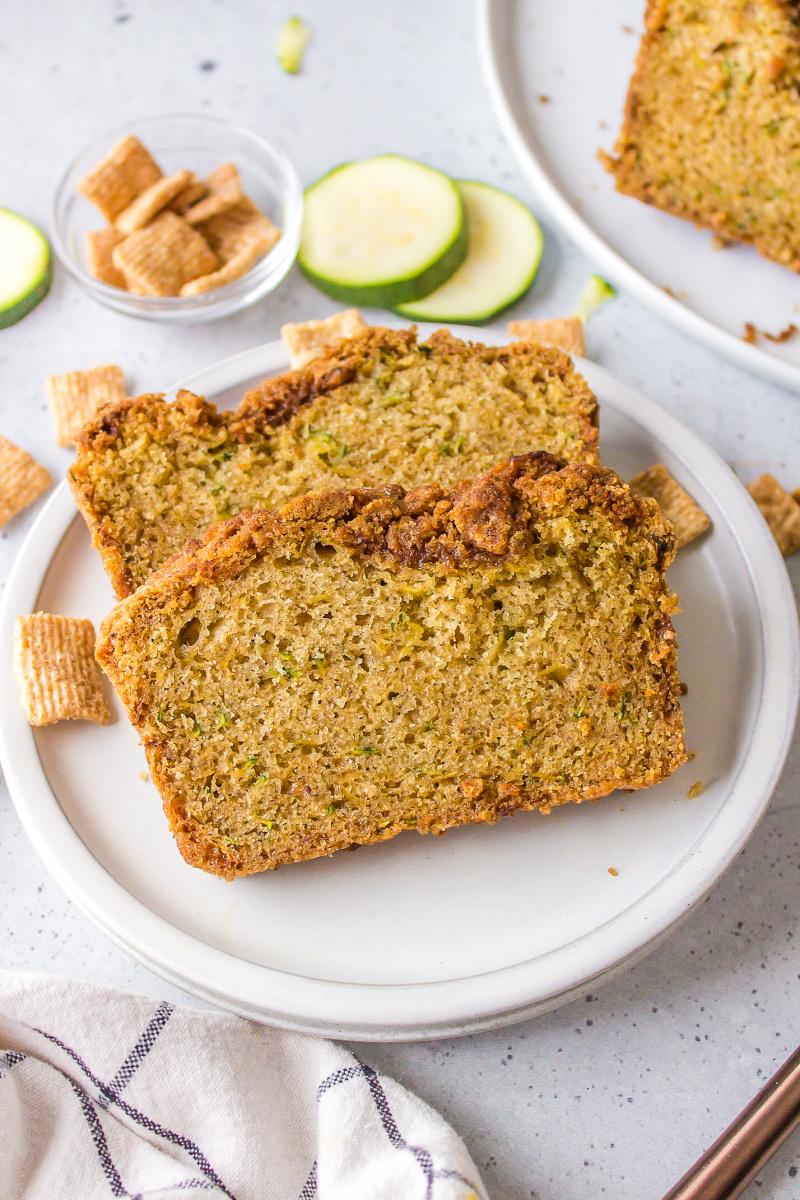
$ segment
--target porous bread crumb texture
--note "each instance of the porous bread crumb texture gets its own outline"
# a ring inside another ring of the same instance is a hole
[[[52,482],[50,472],[25,451],[0,434],[0,528],[14,516],[30,504],[49,488]]]
[[[673,476],[664,464],[657,463],[629,481],[630,486],[635,493],[653,498],[674,528],[677,549],[683,548],[712,527],[710,518]]]
[[[493,822],[506,813],[601,797],[616,787],[643,788],[664,779],[685,759],[674,634],[670,618],[677,605],[663,578],[675,548],[670,528],[652,500],[637,498],[612,472],[533,453],[497,466],[472,484],[331,492],[301,497],[274,513],[247,513],[219,525],[168,563],[102,622],[97,652],[143,741],[151,773],[182,854],[190,864],[229,878],[390,838],[404,830],[439,833],[466,822]]]
[[[800,551],[800,504],[795,496],[786,491],[772,475],[765,473],[750,483],[747,489],[759,508],[782,554],[786,557]]]
[[[585,356],[585,339],[583,323],[578,316],[558,319],[514,321],[508,323],[508,329],[511,337],[537,342],[556,347],[567,353]]]
[[[91,621],[39,612],[15,619],[13,664],[27,718],[32,726],[45,726],[64,719],[81,719],[100,724],[110,723],[110,713],[103,693],[101,672],[94,656],[95,631]]]
[[[601,155],[614,175],[618,190],[710,229],[723,238],[752,243],[763,255],[794,270],[800,270],[800,155],[800,92],[800,32],[797,25],[797,3],[762,0],[648,0],[646,28],[628,95],[624,122],[613,159]]]
[[[157,396],[143,396],[106,409],[80,435],[77,459],[67,477],[119,597],[129,594],[188,539],[201,536],[212,523],[247,509],[270,509],[308,491],[385,482],[411,487],[425,477],[446,484],[485,472],[496,462],[538,447],[575,462],[597,462],[597,410],[594,396],[563,353],[526,343],[495,349],[461,342],[440,331],[418,347],[414,330],[392,331],[378,328],[334,346],[302,370],[265,382],[247,395],[235,411],[222,411],[186,392],[172,405]]]

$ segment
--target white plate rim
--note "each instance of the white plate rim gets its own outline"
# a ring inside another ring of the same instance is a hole
[[[496,117],[516,159],[542,202],[559,225],[597,264],[613,283],[629,292],[674,326],[719,354],[754,373],[796,391],[800,391],[800,368],[738,338],[681,303],[633,266],[604,241],[570,203],[536,156],[515,113],[509,91],[504,83],[499,50],[503,40],[504,19],[513,0],[476,0],[478,46],[482,72]]]
[[[348,984],[296,976],[242,960],[207,945],[155,915],[111,877],[73,831],[45,777],[33,735],[20,709],[10,656],[14,616],[33,610],[47,565],[77,513],[66,481],[60,485],[39,515],[15,560],[0,607],[0,758],[19,818],[49,872],[89,918],[133,957],[170,982],[221,1007],[295,1031],[361,1040],[392,1041],[460,1035],[501,1026],[552,1008],[649,953],[708,891],[742,849],[768,804],[791,741],[800,687],[800,641],[794,600],[785,565],[748,493],[724,461],[698,436],[649,399],[594,364],[579,360],[578,367],[604,402],[641,422],[691,472],[699,472],[726,512],[758,600],[761,630],[762,686],[750,744],[724,806],[725,821],[714,817],[682,861],[628,909],[569,945],[521,964],[462,979],[411,985]],[[213,394],[253,376],[283,368],[287,359],[281,343],[270,343],[224,360],[169,390],[188,385]],[[500,344],[503,338],[492,331],[452,327],[455,333],[477,335]]]

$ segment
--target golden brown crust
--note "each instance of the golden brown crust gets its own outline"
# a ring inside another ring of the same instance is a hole
[[[119,534],[119,513],[108,510],[98,493],[98,462],[103,454],[111,454],[125,446],[127,433],[134,426],[154,442],[159,442],[181,425],[180,437],[186,440],[186,430],[202,435],[210,431],[223,431],[228,442],[245,446],[269,439],[303,407],[354,380],[383,356],[396,359],[417,350],[416,328],[397,330],[371,328],[361,336],[339,341],[305,367],[266,381],[247,393],[236,410],[220,411],[212,404],[183,390],[172,405],[160,395],[147,394],[102,407],[76,437],[77,457],[68,474],[69,483],[119,598],[130,594],[140,581],[125,563],[128,551]],[[597,459],[598,424],[596,400],[583,379],[576,373],[568,356],[553,348],[521,342],[498,348],[459,342],[444,331],[437,332],[421,348],[428,358],[457,360],[477,357],[485,363],[531,363],[544,379],[556,378],[569,383],[576,454],[590,462]]]
[[[528,547],[542,513],[570,507],[601,510],[620,528],[637,526],[653,543],[660,570],[666,570],[675,555],[675,534],[655,502],[636,496],[616,474],[605,468],[566,463],[538,450],[497,465],[484,477],[443,489],[437,484],[426,484],[407,492],[397,485],[313,493],[298,497],[274,512],[245,512],[213,526],[202,540],[193,540],[149,577],[142,588],[159,594],[236,576],[254,559],[282,543],[300,543],[322,535],[365,554],[378,556],[396,566],[436,565],[446,570],[484,566],[517,556]],[[103,631],[97,649],[102,661]]]
[[[310,403],[317,397],[351,382],[366,365],[382,353],[390,355],[407,353],[416,347],[416,329],[395,330],[373,327],[360,336],[335,342],[323,353],[303,368],[263,382],[256,388],[246,393],[232,420],[231,429],[246,436],[287,422],[300,407]]]
[[[149,428],[155,435],[166,426],[167,405],[162,394],[143,394],[137,397],[127,398],[116,403],[101,407],[77,434],[74,440],[80,456],[80,450],[102,450],[117,443],[124,423],[133,417],[141,415],[146,417]],[[173,405],[181,410],[191,424],[199,425],[204,423],[220,426],[225,425],[230,414],[218,411],[214,405],[188,391],[180,390]]]
[[[179,392],[175,404],[196,424],[206,423],[226,427],[237,440],[245,440],[255,433],[270,430],[288,421],[299,409],[319,396],[351,382],[363,368],[379,354],[404,354],[417,348],[416,328],[394,330],[372,327],[361,336],[336,342],[305,367],[264,381],[246,394],[236,410],[220,411],[212,404],[186,391]],[[476,355],[485,362],[533,361],[563,379],[569,378],[591,410],[584,429],[587,450],[596,454],[598,421],[596,400],[587,385],[576,373],[569,357],[555,348],[524,342],[497,348],[462,342],[440,329],[424,343],[435,357],[467,358]],[[125,421],[138,414],[146,414],[155,433],[164,426],[164,395],[146,394],[99,410],[74,439],[79,450],[101,450],[114,444]]]

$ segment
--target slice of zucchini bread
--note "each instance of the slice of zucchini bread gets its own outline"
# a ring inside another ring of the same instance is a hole
[[[619,191],[714,230],[720,237],[752,243],[764,256],[800,271],[800,35],[797,0],[648,0],[645,31],[628,95],[624,122],[613,159],[606,159]]]
[[[597,462],[596,400],[565,354],[537,344],[520,343],[498,349],[463,343],[440,331],[418,346],[414,329],[398,331],[375,328],[356,338],[339,341],[305,368],[265,382],[245,396],[237,410],[223,411],[184,391],[173,405],[150,394],[102,409],[79,435],[77,459],[70,472],[70,484],[119,597],[130,594],[156,567],[215,522],[244,510],[270,509],[308,491],[386,483],[412,487],[421,479],[435,479],[444,485],[488,470],[494,463],[533,449],[545,449],[573,462]]]
[[[616,787],[644,788],[665,778],[685,759],[671,596],[663,574],[674,553],[673,532],[653,500],[636,497],[613,472],[533,453],[500,464],[473,483],[334,491],[301,496],[275,512],[248,512],[219,524],[164,565],[103,621],[97,652],[145,745],[150,769],[181,852],[190,864],[228,878],[393,837],[404,829],[438,833],[467,822],[493,822],[507,813],[602,797]]]

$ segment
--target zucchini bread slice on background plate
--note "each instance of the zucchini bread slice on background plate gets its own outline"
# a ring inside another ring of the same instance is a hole
[[[494,822],[504,814],[599,798],[619,787],[640,789],[666,779],[685,759],[672,614],[678,604],[663,575],[675,552],[673,532],[654,500],[639,498],[612,472],[534,452],[497,465],[484,477],[446,489],[431,483],[407,492],[397,486],[309,494],[274,512],[246,512],[211,529],[202,543],[190,543],[111,612],[102,625],[97,652],[146,748],[150,770],[181,852],[190,864],[229,878],[388,839],[407,829],[438,833],[469,822]]]
[[[308,491],[388,483],[412,488],[422,479],[446,485],[486,472],[494,463],[531,450],[544,450],[576,463],[597,463],[597,404],[594,396],[565,353],[529,342],[499,348],[466,343],[441,330],[418,345],[415,330],[372,328],[359,337],[338,342],[303,369],[270,379],[247,393],[235,410],[223,411],[184,390],[171,405],[160,396],[145,395],[100,410],[78,437],[78,455],[69,475],[71,486],[118,596],[128,595],[189,539],[203,535],[210,525],[245,510],[270,509]]]

